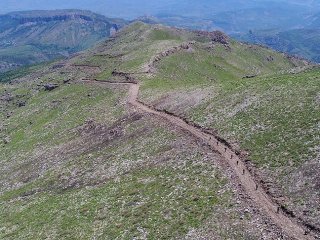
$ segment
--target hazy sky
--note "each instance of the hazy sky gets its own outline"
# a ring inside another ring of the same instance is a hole
[[[144,15],[152,15],[162,13],[178,13],[182,15],[200,15],[204,12],[207,14],[212,12],[229,10],[233,10],[239,8],[243,8],[259,6],[262,4],[266,5],[269,1],[278,2],[295,3],[312,6],[319,5],[320,0],[0,0],[0,12],[4,13],[12,11],[43,9],[88,9],[112,17],[132,18]]]
[[[117,16],[124,17],[129,16],[129,17],[155,13],[159,8],[164,7],[169,4],[176,1],[172,0],[0,0],[0,9],[1,13],[13,11],[41,9],[86,9],[101,13],[106,14],[113,16]]]

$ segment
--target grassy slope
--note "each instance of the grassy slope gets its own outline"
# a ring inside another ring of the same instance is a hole
[[[131,112],[125,107],[127,88],[122,89],[96,85],[86,85],[75,82],[84,73],[68,66],[54,70],[51,64],[20,79],[20,83],[14,81],[11,85],[0,84],[0,96],[10,92],[14,97],[14,101],[7,103],[0,100],[1,112],[12,112],[11,118],[1,114],[0,139],[9,139],[9,143],[1,145],[0,160],[0,239],[86,239],[90,238],[109,239],[129,239],[146,236],[151,239],[165,239],[183,236],[193,229],[200,229],[207,226],[209,232],[215,228],[215,237],[242,239],[253,237],[259,240],[260,232],[251,227],[260,221],[252,217],[250,212],[243,214],[245,206],[235,202],[236,197],[233,189],[222,170],[215,164],[218,156],[190,136],[151,117]],[[54,82],[60,84],[58,88],[50,92],[44,92],[42,85],[47,82]],[[16,103],[21,100],[27,100],[26,106],[18,108]],[[71,84],[62,84],[62,79],[71,78]],[[167,38],[162,33],[156,32],[155,38]],[[89,53],[84,58],[92,59]],[[233,226],[233,231],[229,231],[229,226]]]
[[[2,83],[6,83],[11,81],[15,79],[23,77],[33,72],[42,68],[49,63],[44,63],[42,64],[37,64],[29,66],[24,67],[20,67],[19,69],[14,70],[1,73],[0,74],[0,82]]]
[[[317,180],[318,176],[316,159],[319,154],[319,94],[320,82],[318,76],[320,69],[316,68],[295,74],[290,74],[290,69],[305,65],[300,61],[287,58],[283,55],[264,48],[231,42],[228,48],[218,43],[213,47],[203,39],[195,44],[192,51],[179,52],[163,59],[156,65],[157,73],[152,76],[136,76],[142,81],[141,94],[141,99],[160,108],[178,113],[200,125],[218,130],[219,134],[241,149],[249,151],[249,159],[260,169],[264,179],[275,183],[275,189],[271,189],[275,196],[279,196],[278,188],[290,199],[287,203],[301,215],[304,210],[312,209],[304,216],[315,225],[319,222],[317,206],[318,193]],[[194,40],[194,36],[182,34],[182,40]],[[242,77],[250,75],[259,75],[254,78],[247,79]],[[140,50],[131,50],[135,52]]]
[[[238,222],[240,215],[238,207],[234,205],[233,194],[226,180],[212,160],[212,156],[193,140],[151,118],[137,115],[128,116],[122,106],[126,90],[104,88],[79,84],[71,84],[60,88],[50,93],[40,91],[29,99],[27,108],[14,109],[14,115],[3,123],[6,125],[5,135],[10,136],[11,142],[4,146],[1,152],[1,172],[0,237],[7,239],[35,239],[42,238],[65,239],[86,239],[94,237],[101,239],[131,239],[145,234],[152,239],[165,239],[172,238],[185,234],[192,228],[198,228],[209,218],[220,219],[227,210],[231,212],[225,223],[235,226],[235,230],[230,234],[225,227],[218,227],[221,223],[216,222],[213,226],[218,228],[217,236],[232,236],[238,239],[257,234],[244,231],[244,226],[250,222],[250,214],[246,215],[246,221]],[[98,133],[104,129],[92,130],[84,122],[89,119],[93,119],[97,125],[123,132],[113,140],[107,133]],[[22,89],[18,84],[17,89],[9,89],[14,93]]]
[[[296,74],[290,74],[291,69],[297,69],[292,72],[300,72],[305,62],[288,58],[284,55],[265,48],[238,43],[231,40],[228,47],[217,43],[213,46],[208,38],[183,31],[176,31],[159,26],[152,28],[142,24],[136,24],[125,30],[131,34],[121,34],[114,42],[117,48],[107,48],[109,54],[116,53],[122,56],[117,58],[117,71],[131,72],[140,71],[150,59],[149,50],[150,46],[174,45],[189,41],[197,40],[191,51],[182,51],[164,58],[156,64],[157,72],[153,75],[135,75],[142,83],[140,96],[142,100],[159,108],[169,110],[189,119],[202,126],[218,130],[219,134],[231,142],[238,148],[249,152],[249,158],[260,170],[263,179],[276,183],[271,190],[276,197],[283,193],[291,199],[287,203],[300,214],[304,211],[313,208],[306,216],[313,224],[317,224],[319,220],[316,208],[318,195],[317,184],[318,174],[316,170],[316,158],[319,153],[319,130],[318,126],[319,116],[319,88],[318,69],[309,70]],[[110,77],[113,68],[105,68],[106,77]],[[128,59],[136,64],[134,68],[127,67]],[[172,40],[172,34],[179,34],[180,41]],[[161,38],[154,38],[155,33],[161,30]],[[162,48],[156,49],[150,53],[155,54],[161,52]],[[246,79],[242,77],[255,75],[258,77]],[[127,44],[134,41],[135,45]]]
[[[270,50],[258,48],[250,48],[245,45],[241,45],[235,43],[231,46],[231,50],[221,45],[217,45],[211,50],[206,49],[206,45],[199,44],[194,47],[194,52],[190,53],[184,52],[179,53],[164,59],[158,66],[159,70],[157,75],[151,79],[147,79],[143,86],[147,90],[150,88],[152,92],[157,84],[160,91],[163,86],[164,91],[171,89],[182,89],[186,87],[206,86],[207,87],[212,86],[215,82],[227,85],[234,84],[235,80],[245,76],[271,73],[283,69],[287,69],[294,66],[289,61],[284,59],[280,54],[276,54]],[[275,60],[269,63],[266,58],[272,56]]]
[[[127,89],[117,89],[79,84],[61,85],[62,80],[66,78],[79,79],[85,73],[73,68],[67,67],[53,71],[47,68],[37,81],[33,75],[23,78],[29,81],[14,85],[1,85],[0,92],[9,91],[15,95],[29,99],[26,107],[18,108],[14,105],[2,106],[14,113],[8,120],[2,115],[3,128],[1,137],[10,136],[10,143],[3,146],[1,153],[0,238],[17,239],[53,238],[58,239],[86,239],[95,237],[101,239],[129,239],[146,236],[151,239],[166,239],[184,236],[193,229],[216,234],[210,238],[235,239],[262,239],[261,230],[256,224],[264,224],[263,218],[258,220],[250,212],[243,215],[244,202],[235,203],[235,191],[222,170],[218,168],[215,159],[219,158],[191,137],[149,116],[131,113],[124,106]],[[258,138],[269,139],[251,127],[258,121],[266,121],[271,137],[283,136],[274,125],[287,130],[289,125],[278,116],[284,106],[289,117],[296,114],[295,109],[304,109],[297,124],[309,126],[318,118],[314,105],[310,105],[311,97],[317,90],[317,69],[298,75],[283,74],[267,77],[275,72],[292,68],[294,64],[282,55],[263,48],[254,48],[232,42],[229,49],[219,44],[212,48],[207,38],[182,31],[171,30],[157,26],[151,27],[138,23],[124,29],[118,37],[70,61],[76,63],[101,66],[102,72],[97,78],[112,79],[111,74],[113,70],[133,72],[143,70],[154,54],[187,41],[198,40],[191,52],[181,52],[163,59],[157,66],[158,72],[153,76],[137,75],[142,82],[142,100],[156,104],[162,96],[167,96],[162,107],[175,111],[178,105],[175,101],[165,102],[173,95],[179,96],[178,101],[188,100],[178,108],[183,115],[202,125],[215,128],[228,139],[239,141],[242,148],[248,148],[255,163],[262,168],[280,165],[279,172],[273,172],[275,176],[282,176],[284,161],[278,161],[276,152],[270,156],[272,165],[260,158],[258,154],[265,154],[265,141]],[[49,93],[38,88],[37,83],[57,81],[61,87]],[[194,103],[190,99],[196,89],[209,94]],[[304,104],[297,108],[295,96],[306,96]],[[245,75],[259,74],[264,76],[250,79],[241,79]],[[301,158],[292,165],[292,170],[305,163]],[[290,137],[297,137],[297,132],[291,130]],[[299,131],[310,139],[310,132]],[[249,103],[242,104],[244,98],[249,98]],[[236,114],[228,116],[226,109]],[[260,112],[268,116],[259,119]],[[278,148],[285,148],[282,141]],[[305,114],[311,119],[306,121]],[[268,62],[271,55],[274,60]]]
[[[162,52],[173,47],[177,47],[183,43],[195,40],[204,41],[205,38],[196,36],[186,31],[177,31],[173,29],[169,29],[159,25],[152,27],[139,22],[123,29],[119,35],[115,38],[112,38],[89,54],[88,58],[80,59],[75,63],[80,64],[85,64],[95,66],[99,66],[103,70],[101,74],[97,75],[98,79],[106,79],[110,77],[113,70],[132,73],[138,72],[138,73],[147,71],[146,67],[150,61],[157,53]]]
[[[298,74],[277,74],[270,77],[266,74],[293,67],[289,61],[276,54],[273,62],[269,63],[265,60],[265,56],[274,55],[271,51],[259,48],[253,49],[237,45],[231,47],[230,53],[223,51],[223,46],[218,46],[210,53],[206,52],[200,48],[193,53],[180,53],[164,59],[159,65],[159,70],[156,76],[146,80],[142,85],[143,99],[150,102],[173,90],[200,88],[210,91],[210,97],[196,107],[183,113],[187,117],[200,125],[216,129],[228,139],[242,142],[241,148],[250,150],[254,162],[263,166],[282,167],[287,166],[291,160],[297,164],[305,161],[315,156],[317,143],[317,122],[319,118],[318,105],[316,100],[319,90],[318,69]],[[240,78],[255,71],[261,71],[265,76],[247,79]],[[270,153],[270,141],[277,144]],[[170,110],[174,110],[174,102]],[[308,146],[304,146],[307,141]]]
[[[317,183],[319,175],[316,160],[319,156],[319,137],[320,133],[319,124],[320,114],[319,95],[320,87],[319,68],[297,74],[283,74],[267,77],[261,77],[249,80],[240,80],[240,84],[235,84],[229,89],[224,88],[217,96],[203,103],[199,106],[187,112],[186,115],[195,122],[208,127],[218,129],[221,135],[230,141],[239,142],[241,149],[247,150],[250,154],[249,159],[266,174],[265,179],[274,182],[289,197],[294,209],[300,214],[308,209],[312,209],[307,216],[316,226],[319,221],[319,213],[316,208],[319,191]]]
[[[48,59],[39,49],[33,46],[29,45],[26,45],[22,46],[12,47],[0,49],[0,54],[1,60],[5,62],[14,63],[20,65],[28,65],[33,64],[37,62],[41,62],[49,60]],[[58,56],[57,54],[56,59]]]

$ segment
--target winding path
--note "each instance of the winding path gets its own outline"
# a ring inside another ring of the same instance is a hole
[[[237,176],[243,188],[247,194],[272,220],[285,233],[291,238],[299,240],[307,240],[316,238],[306,234],[306,229],[298,223],[295,219],[288,216],[283,212],[281,211],[280,206],[276,204],[266,192],[255,181],[253,177],[243,162],[232,149],[222,142],[215,136],[208,133],[201,129],[194,126],[180,118],[169,114],[165,112],[156,110],[144,104],[138,100],[139,90],[139,84],[136,83],[122,82],[100,81],[94,80],[82,80],[85,82],[96,82],[108,84],[121,85],[129,86],[129,92],[128,103],[138,109],[145,112],[158,116],[179,127],[186,130],[212,147],[216,151],[218,151],[227,162]]]

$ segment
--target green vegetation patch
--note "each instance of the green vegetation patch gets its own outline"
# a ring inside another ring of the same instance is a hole
[[[193,121],[218,129],[225,137],[231,140],[236,139],[240,141],[242,149],[248,149],[251,154],[250,158],[257,164],[275,168],[289,166],[298,165],[315,156],[318,143],[319,130],[320,108],[318,97],[320,89],[319,69],[316,69],[294,75],[292,74],[286,74],[270,77],[264,77],[240,80],[232,86],[234,88],[222,88],[222,92],[218,96],[203,104],[198,108],[193,110],[189,113]]]
[[[181,38],[178,34],[174,34],[174,33],[167,30],[158,29],[153,29],[149,35],[150,40],[152,41],[169,40],[181,40]]]
[[[189,38],[189,34],[179,34],[173,30],[162,26],[151,26],[138,22],[128,26],[122,30],[114,41],[105,43],[106,49],[108,49],[104,53],[114,57],[102,67],[104,70],[98,77],[98,79],[105,79],[111,77],[111,72],[115,69],[120,72],[127,72],[131,73],[136,72],[142,72],[146,71],[146,67],[153,57],[159,53],[175,46],[178,46]]]
[[[51,92],[42,91],[30,98],[25,107],[17,109],[14,115],[5,121],[7,125],[6,130],[6,134],[10,137],[10,141],[1,152],[1,161],[9,160],[12,156],[22,152],[27,152],[31,153],[34,148],[38,145],[55,144],[60,144],[68,139],[70,134],[71,129],[82,124],[89,119],[95,119],[100,122],[109,123],[113,121],[123,114],[123,110],[117,103],[126,93],[119,90],[117,95],[111,90],[107,88],[101,88],[94,86],[79,84],[71,84],[62,86]]]
[[[141,91],[143,98],[151,97],[154,99],[172,90],[185,90],[197,88],[214,87],[215,91],[219,91],[220,88],[234,88],[243,77],[267,74],[276,72],[285,69],[289,69],[294,66],[290,61],[282,56],[282,54],[276,53],[267,49],[256,47],[251,47],[247,45],[232,42],[229,47],[219,44],[197,44],[193,46],[191,51],[182,51],[164,58],[156,65],[157,73],[151,77],[140,77],[143,82]]]
[[[45,66],[47,64],[36,64],[38,65],[34,65],[23,67],[13,70],[1,73],[0,74],[0,83],[6,83],[18,78],[20,78],[26,76],[31,73]]]
[[[176,169],[168,167],[152,168],[130,173],[116,180],[111,181],[99,187],[74,190],[69,190],[60,194],[50,193],[39,193],[33,196],[8,200],[1,200],[0,209],[1,216],[0,221],[0,238],[15,239],[19,238],[28,239],[48,238],[61,239],[86,239],[90,238],[105,239],[131,239],[145,236],[151,239],[164,239],[173,238],[186,233],[192,228],[196,228],[212,214],[212,210],[218,205],[226,204],[228,195],[219,196],[218,191],[226,182],[218,175],[213,174],[214,170],[211,164],[201,165],[195,165],[190,162],[184,168]]]

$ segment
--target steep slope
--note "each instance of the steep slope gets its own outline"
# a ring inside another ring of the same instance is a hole
[[[12,84],[0,84],[1,132],[3,146],[0,156],[0,212],[1,238],[16,239],[50,238],[54,239],[69,238],[86,239],[90,238],[113,239],[117,238],[182,239],[290,239],[287,233],[271,221],[268,215],[249,196],[239,184],[238,178],[225,159],[202,139],[156,115],[132,106],[132,96],[128,94],[128,85],[115,83],[139,81],[141,86],[139,99],[154,109],[162,109],[193,121],[204,126],[212,127],[229,140],[228,129],[245,108],[241,108],[238,115],[233,115],[228,119],[218,118],[214,122],[210,116],[216,116],[216,101],[221,100],[221,110],[226,103],[235,106],[244,93],[252,88],[264,92],[272,75],[280,77],[279,84],[291,83],[282,76],[296,77],[289,71],[299,72],[309,64],[265,48],[237,43],[221,33],[192,32],[164,27],[135,23],[95,48],[68,60],[43,66],[24,76],[11,74],[8,78]],[[251,130],[249,125],[242,128],[233,137],[243,143],[242,134]],[[317,88],[317,77],[311,79],[315,92]],[[294,111],[295,102],[288,102],[289,111]],[[301,76],[307,76],[308,72],[301,72]],[[252,111],[249,116],[261,113]],[[309,104],[311,113],[314,106]],[[257,148],[247,148],[254,152]],[[307,124],[311,119],[304,119]],[[301,164],[306,164],[301,157]]]
[[[107,18],[101,15],[98,15],[88,11],[72,10],[57,10],[55,11],[38,11],[16,12],[0,16],[0,65],[1,71],[7,70],[13,67],[40,62],[60,57],[64,57],[70,54],[87,48],[93,45],[102,39],[108,37],[114,30],[118,30],[125,22],[121,20]]]
[[[319,154],[319,108],[318,97],[319,87],[318,68],[297,74],[293,74],[301,71],[301,63],[298,59],[294,62],[280,54],[260,47],[236,43],[231,40],[229,44],[196,44],[186,51],[180,51],[156,63],[156,74],[138,78],[143,80],[141,100],[155,107],[178,115],[203,127],[218,131],[220,136],[228,140],[238,150],[245,150],[249,155],[246,159],[251,160],[248,164],[252,167],[267,189],[281,204],[295,215],[314,226],[319,226],[319,212],[318,208],[319,190],[318,182],[319,174],[317,162]],[[291,73],[278,70],[299,67]]]
[[[0,201],[1,228],[0,237],[6,239],[32,239],[36,238],[69,239],[75,238],[79,239],[98,238],[105,239],[147,237],[153,239],[170,239],[183,236],[190,237],[210,234],[212,238],[228,237],[236,239],[260,238],[261,234],[258,229],[265,229],[269,238],[279,237],[282,233],[244,197],[241,191],[233,180],[233,174],[220,165],[220,156],[191,135],[151,115],[138,111],[126,104],[127,88],[97,83],[86,84],[77,80],[86,77],[90,68],[66,66],[55,71],[56,65],[51,65],[35,72],[9,85],[1,85],[1,136],[3,143],[1,154]],[[58,87],[50,92],[45,92],[43,86],[48,80],[52,84],[57,83]],[[69,78],[70,82],[63,84]]]

